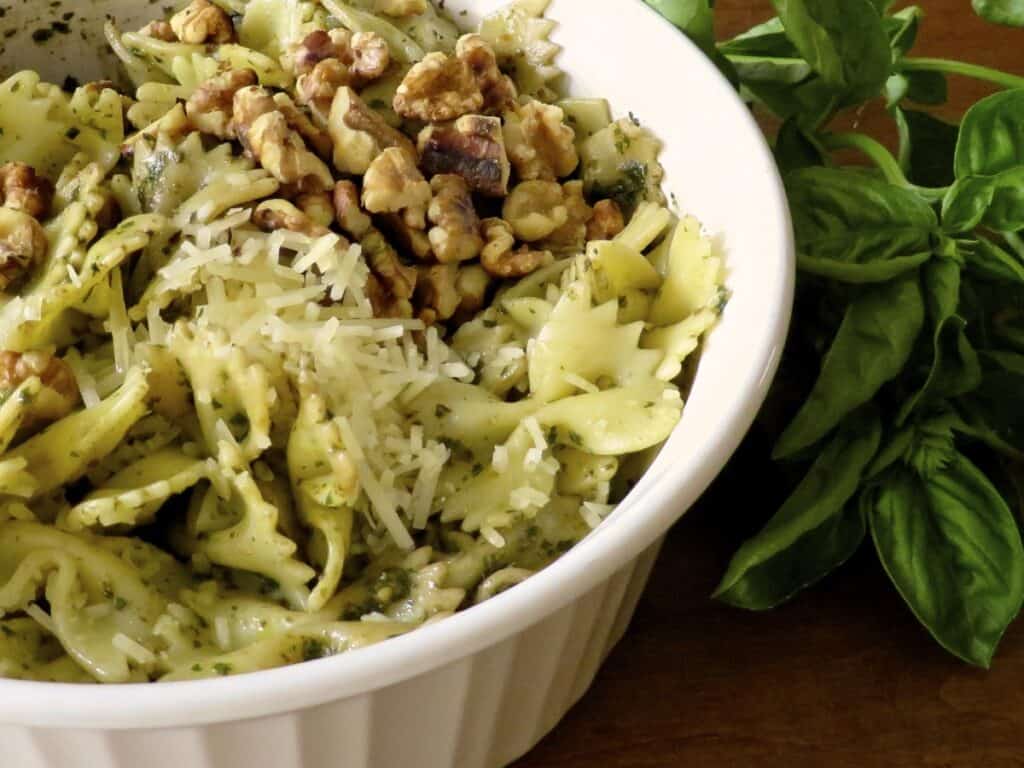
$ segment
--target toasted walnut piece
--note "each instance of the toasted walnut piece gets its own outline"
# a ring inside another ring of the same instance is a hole
[[[379,217],[382,226],[388,233],[392,240],[402,253],[414,256],[417,260],[432,263],[437,261],[434,255],[430,239],[427,232],[410,224],[401,214],[386,214]]]
[[[500,118],[469,115],[449,124],[428,126],[421,131],[418,138],[418,144],[422,168],[430,175],[455,173],[462,177],[473,191],[492,197],[503,197],[507,192],[511,168],[506,152]]]
[[[483,96],[483,113],[490,115],[500,115],[516,108],[518,101],[518,94],[514,81],[499,69],[494,49],[479,34],[467,34],[460,38],[456,47],[456,56],[468,65]]]
[[[375,32],[358,32],[352,37],[350,51],[351,63],[346,61],[360,84],[366,84],[381,77],[387,70],[391,63],[390,49],[385,39]]]
[[[401,17],[413,15],[418,15],[426,12],[428,7],[428,0],[375,0],[373,10],[374,12],[394,17]]]
[[[408,300],[412,298],[416,287],[418,274],[416,268],[403,263],[398,253],[390,244],[381,232],[372,227],[360,241],[365,258],[370,268],[390,294],[396,298]]]
[[[61,359],[53,355],[38,351],[19,352],[9,351],[0,351],[0,397],[6,397],[29,378],[36,377],[46,389],[32,404],[32,411],[22,423],[23,427],[39,421],[55,421],[70,413],[80,401],[80,393],[71,368]]]
[[[304,213],[315,224],[326,229],[334,222],[334,211],[331,193],[325,192],[313,192],[299,195],[295,201],[296,207]]]
[[[609,199],[597,201],[593,209],[593,216],[587,226],[586,240],[609,240],[621,233],[625,227],[624,215],[618,203]]]
[[[336,221],[343,230],[355,237],[362,238],[372,226],[372,219],[360,208],[360,197],[358,189],[353,181],[343,180],[336,183],[333,193],[333,206]]]
[[[550,251],[532,250],[526,245],[514,251],[515,241],[512,228],[504,219],[490,218],[482,221],[482,231],[487,242],[481,254],[481,266],[492,276],[504,279],[523,277],[553,262],[553,256]]]
[[[329,59],[336,59],[343,61],[348,57],[352,36],[350,32],[343,28],[337,28],[329,31],[316,30],[307,35],[303,40],[293,47],[289,53],[290,67],[294,74],[299,75],[307,74],[313,71],[318,64]]]
[[[329,230],[324,226],[316,222],[304,212],[288,201],[281,199],[275,199],[262,202],[257,206],[252,215],[252,222],[261,229],[270,232],[282,229],[314,237],[320,237],[329,234]]]
[[[249,69],[232,69],[214,76],[201,84],[186,102],[186,112],[194,127],[201,132],[223,139],[235,138],[235,133],[233,121],[234,95],[243,88],[256,85],[258,81],[256,73]]]
[[[518,239],[527,242],[536,242],[549,236],[569,221],[569,214],[563,189],[556,181],[525,181],[514,187],[504,202],[502,217],[510,224]]]
[[[314,107],[322,113],[327,112],[339,88],[351,84],[352,80],[349,70],[342,62],[337,59],[331,58],[318,63],[311,72],[301,75],[297,78],[295,87],[298,101],[302,104]]]
[[[407,299],[400,299],[392,295],[383,285],[377,276],[372,273],[367,276],[364,291],[370,302],[374,317],[382,318],[411,318],[413,314],[412,303]]]
[[[296,185],[299,192],[316,191],[325,191],[333,188],[334,181],[328,168],[318,157],[307,149],[300,135],[290,128],[285,117],[277,108],[276,102],[264,89],[254,86],[241,89],[234,96],[234,120],[237,134],[248,152],[281,183]]]
[[[303,110],[294,103],[288,94],[282,92],[274,95],[274,103],[284,116],[289,126],[299,134],[318,156],[324,159],[330,159],[333,151],[333,143],[325,130],[317,126]]]
[[[491,275],[479,263],[460,267],[456,281],[456,291],[460,297],[459,314],[472,315],[481,310],[485,306],[488,289],[492,281]]]
[[[480,221],[474,207],[468,186],[461,176],[449,174],[436,176],[430,181],[434,195],[428,210],[428,218],[433,225],[428,234],[430,243],[437,260],[443,263],[466,261],[475,258],[483,247],[483,240],[479,233]]]
[[[28,275],[30,271],[44,260],[48,247],[47,237],[42,227],[36,219],[26,213],[3,207],[0,211],[0,290],[4,290]]]
[[[231,19],[225,11],[207,0],[192,0],[189,6],[170,18],[170,25],[180,42],[192,44],[221,43],[235,42],[236,36]]]
[[[391,147],[403,148],[410,156],[415,155],[415,147],[405,135],[388,125],[380,114],[369,108],[351,88],[343,87],[338,89],[331,107],[328,127],[328,131],[334,143],[333,161],[336,168],[341,172],[356,175],[364,175],[373,161],[384,149]]]
[[[37,174],[34,168],[22,162],[8,162],[0,166],[0,191],[3,206],[22,212],[37,219],[45,218],[50,209],[53,195],[53,185],[49,180]]]
[[[177,42],[178,38],[169,22],[165,20],[154,20],[147,24],[139,30],[139,34],[148,37],[166,42]]]
[[[469,67],[464,61],[438,52],[432,52],[412,67],[396,91],[393,104],[395,111],[403,117],[428,122],[441,122],[453,120],[467,114],[478,112],[483,105],[483,96]]]
[[[425,226],[426,209],[431,199],[431,186],[423,177],[409,153],[396,147],[388,147],[370,165],[363,179],[363,206],[372,213],[403,213],[404,220],[412,227],[421,228]]]
[[[575,133],[564,121],[564,113],[561,108],[536,101],[531,101],[505,114],[504,138],[510,160],[521,180],[553,180],[567,176],[577,168],[579,159],[575,144]]]
[[[453,264],[442,264],[430,266],[418,266],[419,276],[415,298],[415,304],[423,309],[432,310],[437,320],[443,321],[452,317],[458,309],[461,302],[461,298],[456,290],[456,280],[458,272],[457,266]]]
[[[584,185],[582,181],[569,181],[562,186],[563,198],[567,213],[567,221],[543,240],[543,247],[560,252],[581,252],[587,240],[587,227],[593,216],[593,209],[589,206],[584,197]]]

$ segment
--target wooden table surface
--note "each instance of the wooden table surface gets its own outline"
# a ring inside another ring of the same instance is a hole
[[[771,509],[754,507],[737,492],[771,486],[771,478],[750,477],[741,458],[672,532],[628,634],[612,654],[590,693],[518,768],[706,768],[863,768],[867,767],[996,768],[1024,765],[1024,621],[1009,630],[992,671],[986,673],[966,667],[939,650],[909,614],[868,548],[822,585],[775,612],[751,615],[708,600],[735,546],[762,523]],[[958,57],[1024,74],[1024,32],[996,28],[973,17],[968,0],[918,0],[928,14],[915,55]],[[768,0],[718,0],[721,35],[739,32],[770,15]],[[985,91],[967,83],[953,83],[951,106],[939,112],[951,118]],[[880,125],[881,111],[870,109],[858,118],[868,129]],[[754,438],[743,450],[755,458],[763,449]]]

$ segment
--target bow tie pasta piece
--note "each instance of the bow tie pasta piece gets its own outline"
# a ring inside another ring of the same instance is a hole
[[[0,459],[0,496],[28,499],[36,494],[38,487],[34,477],[27,471],[28,463],[24,458],[16,458],[12,459]]]
[[[548,503],[554,490],[558,464],[550,455],[550,446],[540,431],[536,420],[531,418],[515,429],[503,447],[502,457],[477,471],[475,466],[468,479],[458,481],[457,490],[446,499],[442,498],[442,522],[461,522],[463,531],[474,532],[503,527],[522,517],[531,517]],[[459,467],[455,464],[447,474],[449,478],[456,478]],[[500,537],[490,536],[497,541]]]
[[[309,34],[317,30],[328,29],[327,13],[318,3],[301,0],[250,0],[245,4],[239,28],[239,43],[279,62],[290,51],[291,47],[299,43]]]
[[[597,387],[606,382],[622,385],[652,374],[660,361],[660,356],[656,351],[640,349],[639,341],[644,327],[643,323],[634,323],[624,326],[618,325],[618,304],[614,301],[593,307],[588,282],[581,280],[570,285],[557,303],[549,319],[528,349],[530,390],[532,396],[543,402],[550,402],[572,394],[580,387],[577,382],[581,380]]]
[[[37,482],[36,495],[44,494],[83,476],[93,464],[107,455],[121,442],[128,431],[148,410],[145,401],[148,389],[145,373],[141,368],[134,368],[127,373],[124,384],[114,393],[94,407],[72,413],[7,453],[8,458],[23,458]]]
[[[140,541],[111,539],[62,532],[52,527],[29,522],[0,523],[0,609],[6,612],[25,611],[57,638],[65,649],[91,676],[106,683],[145,680],[159,667],[158,646],[151,629],[165,609],[168,595],[184,587],[189,581],[184,568],[171,557]],[[50,606],[49,616],[34,603],[43,594]]]
[[[158,509],[172,496],[184,492],[206,477],[208,472],[206,462],[186,455],[175,449],[167,449],[145,457],[116,474],[69,511],[61,522],[64,527],[74,530],[96,527],[137,527],[152,522]]]
[[[416,626],[438,615],[444,615],[457,609],[466,596],[466,590],[450,583],[447,563],[438,560],[432,548],[422,547],[411,553],[393,549],[379,554],[359,578],[339,592],[321,612],[325,617],[339,617],[344,621],[357,619],[368,614]]]
[[[411,412],[415,422],[422,425],[428,437],[457,441],[477,457],[485,457],[489,460],[491,452],[496,445],[505,441],[515,428],[526,418],[534,414],[543,404],[531,399],[509,402],[500,399],[480,387],[442,378],[431,386],[411,403]]]
[[[301,519],[314,530],[314,541],[310,548],[323,552],[320,577],[310,596],[308,607],[310,611],[319,611],[334,594],[341,579],[343,565],[351,544],[353,520],[353,507],[360,493],[358,470],[345,451],[337,425],[328,418],[323,400],[316,393],[306,392],[302,398],[300,408],[287,445],[287,463],[294,495]]]
[[[56,341],[65,324],[67,311],[83,301],[130,255],[144,248],[152,236],[166,227],[166,219],[159,215],[147,214],[124,219],[115,229],[108,232],[88,249],[80,269],[76,270],[65,265],[62,278],[56,264],[46,271],[42,278],[30,284],[17,299],[10,301],[0,309],[0,347],[7,350],[18,351],[45,347]]]
[[[595,393],[579,395],[548,404],[535,417],[544,428],[554,428],[557,441],[597,455],[614,456],[642,451],[667,439],[678,422],[683,405],[679,391],[674,387],[652,377],[636,380],[628,385]]]
[[[6,450],[13,440],[19,429],[32,409],[34,403],[44,389],[41,381],[36,375],[26,379],[11,392],[3,393],[4,398],[0,408],[0,453]]]
[[[237,444],[243,460],[252,461],[272,445],[269,433],[271,425],[270,405],[275,397],[264,368],[248,361],[243,351],[216,332],[179,322],[170,335],[167,346],[177,359],[189,380],[194,397],[195,406],[208,455],[219,457],[221,443]]]
[[[58,86],[41,82],[38,73],[23,71],[13,75],[0,85],[0,162],[16,161],[28,164],[38,172],[51,179],[56,178],[65,166],[77,153],[82,152],[105,169],[113,167],[120,155],[119,135],[123,136],[123,127],[118,127],[121,111],[111,112],[114,91],[101,91],[97,98],[79,90],[72,101]]]
[[[203,555],[215,564],[258,574],[275,581],[294,606],[305,608],[310,594],[306,586],[316,575],[315,571],[296,557],[298,548],[295,542],[278,532],[279,514],[277,508],[265,500],[251,474],[241,471],[224,470],[229,496],[226,500],[211,499],[210,492],[205,496],[208,503],[226,505],[227,519],[237,520],[230,526],[201,537],[195,544],[195,552]]]
[[[698,347],[701,339],[718,321],[718,313],[706,308],[672,325],[651,329],[644,334],[641,340],[641,347],[656,350],[664,354],[662,362],[655,373],[656,377],[664,381],[674,381],[682,371],[683,364]]]
[[[554,21],[542,17],[551,0],[516,0],[508,6],[485,18],[480,25],[480,36],[494,48],[501,69],[514,73],[514,80],[520,94],[535,97],[545,101],[552,101],[558,96],[552,83],[564,73],[553,63],[561,48],[550,40],[550,36],[556,25]]]
[[[714,309],[720,311],[724,303],[724,290],[722,286],[722,263],[720,258],[714,255],[712,242],[701,234],[699,222],[691,218],[683,219],[675,230],[669,252],[668,273],[651,309],[650,322],[658,326],[676,323],[701,310]]]
[[[13,618],[0,621],[0,677],[48,682],[83,683],[94,682],[92,678],[65,653],[57,638],[48,632],[31,618]]]

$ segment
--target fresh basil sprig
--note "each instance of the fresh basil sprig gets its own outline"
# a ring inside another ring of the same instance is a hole
[[[780,128],[771,137],[792,208],[798,255],[797,309],[790,342],[762,421],[771,430],[781,476],[803,473],[786,502],[735,555],[715,595],[736,606],[760,610],[775,606],[832,572],[857,550],[870,532],[879,560],[913,613],[943,647],[969,663],[988,667],[1001,637],[1024,603],[1024,550],[1018,524],[1024,480],[1024,77],[964,62],[911,56],[925,13],[916,5],[891,13],[889,0],[772,0],[778,15],[732,39],[712,44],[713,4],[707,0],[647,0],[725,67],[752,108],[777,117]],[[829,130],[838,114],[883,100],[900,138],[896,153],[870,135]],[[949,77],[974,77],[1004,90],[973,105],[958,125],[942,121],[926,110],[947,100]],[[1024,26],[1024,0],[972,0],[976,13],[995,23]],[[851,150],[863,156],[867,165],[842,164]]]

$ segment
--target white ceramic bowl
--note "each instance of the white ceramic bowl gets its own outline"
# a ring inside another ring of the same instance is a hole
[[[626,628],[666,531],[703,492],[735,450],[759,408],[774,373],[789,321],[794,271],[790,223],[783,192],[770,152],[746,108],[702,53],[638,0],[553,0],[549,14],[561,24],[553,38],[565,48],[560,60],[574,94],[607,97],[619,114],[630,110],[666,141],[663,164],[680,209],[695,214],[715,236],[726,257],[732,300],[706,347],[682,421],[642,481],[599,529],[543,573],[486,603],[425,629],[363,650],[294,667],[231,678],[161,685],[96,687],[0,681],[0,765],[9,768],[473,768],[504,765],[532,748],[587,690],[599,666]],[[109,63],[97,56],[102,18],[109,12],[128,23],[141,23],[161,8],[143,0],[66,0],[66,9],[41,0],[12,4],[0,27],[17,31],[0,54],[2,71],[31,67],[58,81],[69,73],[84,81],[110,72]],[[447,0],[447,7],[470,23],[505,3],[501,0]],[[46,46],[32,43],[31,32],[74,10],[71,34],[56,34]]]

